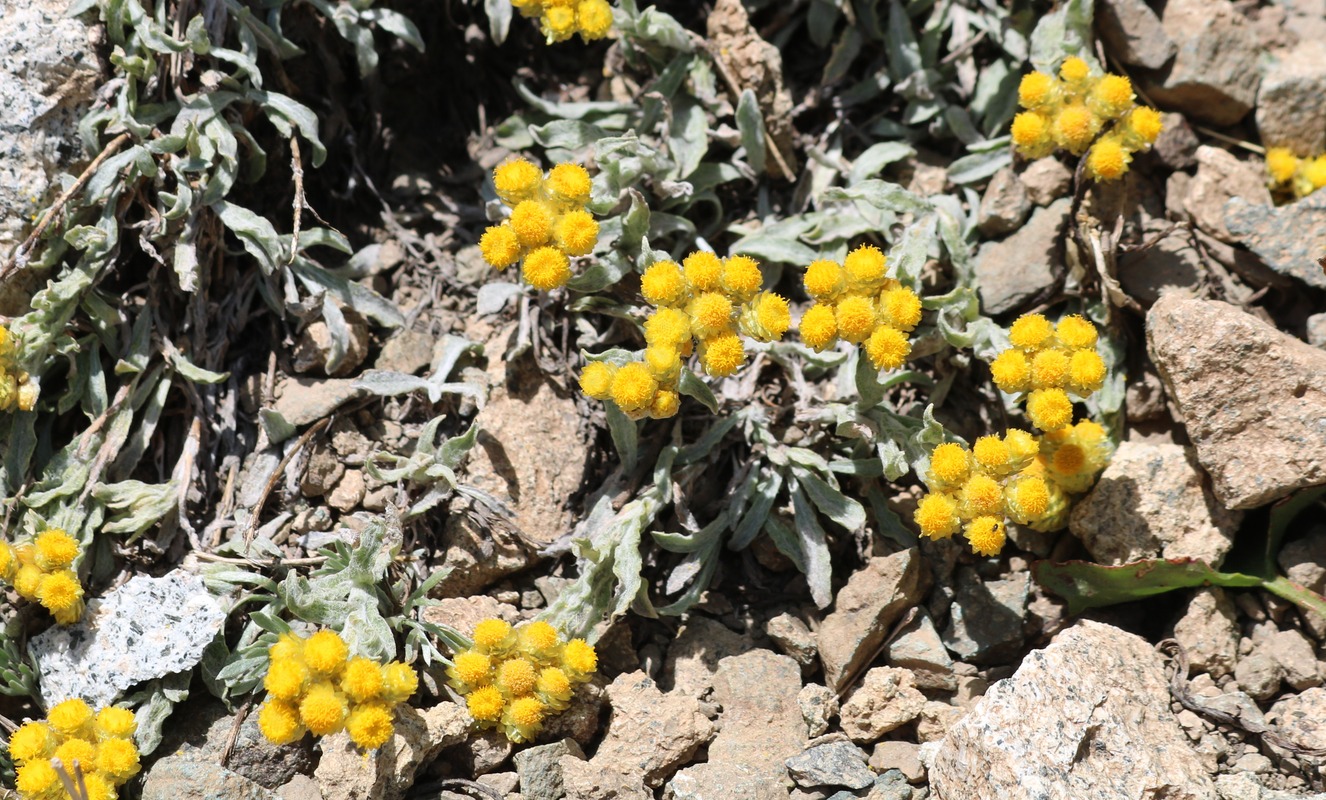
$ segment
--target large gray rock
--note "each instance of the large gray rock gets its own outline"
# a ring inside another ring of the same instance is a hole
[[[704,616],[694,615],[688,618],[669,647],[664,667],[662,683],[671,690],[685,693],[696,698],[703,697],[712,691],[719,663],[725,658],[747,652],[755,647],[750,637],[734,632],[718,621]]]
[[[255,782],[212,761],[195,760],[186,755],[168,755],[155,763],[148,772],[142,790],[142,800],[278,800],[278,795]]]
[[[1012,656],[1023,643],[1027,603],[1030,591],[1030,575],[1024,571],[1007,579],[982,581],[974,569],[963,567],[957,572],[956,593],[950,612],[950,620],[942,635],[944,645],[964,660],[974,663],[995,663]]]
[[[1149,69],[1161,69],[1177,52],[1177,47],[1165,32],[1159,18],[1144,0],[1103,0],[1097,6],[1097,26],[1108,52],[1124,63]]]
[[[1163,292],[1176,288],[1189,288],[1198,286],[1207,274],[1201,255],[1185,231],[1180,229],[1164,236],[1151,247],[1127,255],[1120,259],[1118,267],[1120,282],[1126,293],[1147,305],[1155,302]]]
[[[847,741],[838,740],[814,745],[798,755],[785,761],[789,775],[797,785],[805,788],[828,787],[845,787],[853,790],[866,788],[874,784],[875,776],[867,765],[867,754],[858,747]]]
[[[897,636],[889,644],[885,652],[888,665],[910,670],[919,688],[952,691],[957,689],[957,680],[954,670],[954,663],[943,643],[928,613],[922,609],[913,621],[903,627]]]
[[[945,800],[969,800],[996,797],[1006,800],[1139,800],[1162,797],[1172,800],[1215,800],[1214,785],[1169,707],[1171,699],[1162,659],[1146,640],[1110,626],[1083,621],[1059,635],[1047,648],[1029,654],[1012,678],[996,683],[965,717],[952,726],[934,754],[929,773],[932,791]]]
[[[1061,238],[1068,222],[1071,200],[1063,197],[1046,208],[1036,210],[1027,222],[1015,233],[1003,240],[982,245],[975,263],[975,272],[982,306],[987,314],[999,314],[1022,306],[1050,287],[1063,266]]]
[[[1316,288],[1326,288],[1326,273],[1316,261],[1326,252],[1326,191],[1317,191],[1300,200],[1278,207],[1232,199],[1225,208],[1224,223],[1234,240],[1248,247],[1268,266],[1276,272],[1301,281]]]
[[[1326,353],[1280,331],[1231,305],[1215,301],[1188,299],[1173,294],[1162,297],[1147,314],[1148,347],[1168,392],[1182,416],[1199,460],[1211,477],[1216,498],[1227,508],[1253,508],[1284,496],[1299,488],[1326,482]]]
[[[1258,34],[1229,0],[1168,0],[1161,20],[1164,33],[1176,44],[1177,52],[1169,66],[1158,74],[1158,78],[1145,87],[1156,103],[1168,109],[1176,109],[1196,118],[1216,125],[1232,125],[1244,117],[1252,108],[1256,100],[1260,74],[1258,60],[1262,47]]]
[[[1226,204],[1233,198],[1239,198],[1251,207],[1269,210],[1273,208],[1271,195],[1265,184],[1264,168],[1258,163],[1239,160],[1226,150],[1209,146],[1200,146],[1196,152],[1198,171],[1188,184],[1187,193],[1182,201],[1182,206],[1199,229],[1222,241],[1234,241],[1235,236],[1226,226]]]
[[[1229,550],[1243,514],[1223,507],[1215,498],[1191,448],[1170,444],[1123,442],[1091,492],[1073,508],[1069,529],[1080,538],[1094,559],[1102,563],[1117,564],[1149,557],[1196,558],[1218,567]]]
[[[1288,147],[1300,156],[1314,156],[1326,149],[1326,65],[1326,50],[1319,41],[1304,41],[1292,50],[1280,52],[1268,68],[1260,86],[1255,117],[1262,142],[1269,146]]]
[[[904,611],[919,602],[929,585],[930,571],[922,562],[919,551],[914,548],[884,557],[872,558],[848,580],[836,597],[834,609],[823,621],[818,632],[819,655],[824,665],[827,687],[837,690],[845,678],[873,659],[894,624]]]
[[[519,779],[520,792],[525,800],[561,800],[566,797],[561,760],[565,756],[571,756],[582,760],[586,757],[579,745],[572,739],[564,739],[554,743],[530,748],[517,752],[513,758]]]

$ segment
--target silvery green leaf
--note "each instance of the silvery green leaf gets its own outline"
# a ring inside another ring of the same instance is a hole
[[[1012,163],[1012,153],[1008,150],[999,150],[982,153],[973,153],[962,157],[954,161],[948,168],[948,178],[952,183],[962,185],[974,183],[987,178],[991,176],[1000,169]]]
[[[927,261],[930,250],[935,241],[936,214],[927,214],[917,219],[905,228],[901,237],[888,254],[888,269],[890,275],[908,287],[917,288],[921,273]]]
[[[852,186],[876,175],[887,166],[916,155],[916,151],[909,143],[896,142],[880,142],[870,146],[855,159],[848,177],[848,185]]]
[[[811,507],[811,503],[798,485],[792,483],[791,492],[797,536],[804,559],[804,571],[813,601],[820,609],[827,608],[832,602],[832,565],[827,543],[827,536]]]
[[[478,288],[476,304],[476,313],[481,316],[499,313],[511,299],[522,294],[522,288],[519,284],[507,283],[486,283]]]
[[[111,513],[111,518],[100,529],[105,533],[129,533],[134,539],[177,508],[178,486],[174,480],[159,484],[148,484],[134,479],[111,484],[100,483],[92,490],[92,496],[104,504]]]
[[[918,73],[925,67],[910,19],[899,0],[889,0],[889,18],[885,38],[886,52],[893,82],[897,84]]]
[[[273,409],[263,407],[259,412],[259,421],[272,444],[286,441],[298,431],[297,427],[286,420],[283,415]]]
[[[530,89],[524,81],[518,78],[513,82],[522,99],[533,108],[555,119],[592,121],[599,118],[636,111],[636,105],[628,103],[597,101],[581,102],[555,102],[544,99]]]
[[[859,502],[846,496],[838,489],[808,470],[794,466],[793,472],[797,479],[797,484],[821,513],[851,533],[865,526],[866,520],[865,509]]]
[[[676,463],[680,465],[695,463],[707,458],[710,453],[736,425],[739,421],[736,416],[729,416],[709,427],[704,434],[692,443],[682,448],[677,456]]]
[[[719,405],[717,400],[709,386],[687,367],[683,364],[678,385],[678,392],[700,402],[713,413],[717,414],[719,410]]]
[[[325,289],[344,304],[349,306],[366,318],[371,319],[386,327],[400,327],[404,322],[404,316],[394,304],[374,291],[358,283],[333,274],[301,257],[296,257],[290,265],[291,271],[310,288],[319,287]]]
[[[139,705],[135,715],[136,729],[134,739],[140,754],[145,756],[151,754],[161,743],[165,721],[171,714],[175,706],[188,698],[192,669],[170,675],[148,683],[145,688],[125,700],[128,705]]]
[[[634,188],[629,188],[628,192],[630,199],[630,205],[622,220],[621,234],[618,240],[618,247],[628,254],[635,254],[640,252],[644,238],[651,230],[651,215],[648,203],[640,192]]]
[[[341,310],[331,298],[329,294],[324,293],[322,297],[321,311],[329,336],[329,345],[327,351],[325,367],[328,374],[335,374],[338,370],[348,351],[349,347],[350,331]]]
[[[325,160],[326,152],[318,133],[318,119],[316,114],[306,106],[283,94],[275,92],[249,91],[249,98],[260,105],[266,113],[268,118],[283,136],[288,137],[293,133],[291,125],[297,127],[300,133],[313,147],[312,165],[319,168]]]
[[[483,353],[483,345],[453,334],[446,334],[443,338],[440,345],[434,348],[435,357],[430,369],[431,377],[440,380],[444,380],[450,376],[456,365],[466,353]]]
[[[1055,74],[1060,63],[1065,57],[1076,56],[1086,61],[1098,73],[1101,67],[1095,58],[1091,47],[1094,0],[1065,0],[1056,10],[1040,18],[1031,36],[1030,45],[1030,59],[1035,69],[1048,74]]]
[[[842,80],[848,73],[852,65],[860,54],[864,43],[863,35],[856,26],[848,26],[841,33],[824,67],[820,80],[820,85],[824,87],[831,86]]]
[[[762,112],[756,95],[751,89],[744,89],[739,98],[735,117],[742,144],[746,151],[747,161],[757,175],[764,173],[767,153],[767,141]]]
[[[66,231],[63,238],[69,244],[77,250],[87,250],[104,245],[108,238],[106,232],[95,226],[89,225],[81,225],[73,227]]]
[[[604,408],[612,440],[624,472],[629,473],[634,470],[638,453],[638,432],[636,423],[630,419],[613,403],[605,403]]]
[[[875,368],[869,357],[862,352],[854,348],[853,357],[856,363],[854,374],[856,388],[859,400],[859,405],[864,411],[877,406],[883,399],[885,395],[885,390],[879,379],[879,370]]]
[[[916,546],[918,538],[916,534],[905,526],[897,513],[890,508],[878,484],[873,484],[867,490],[867,496],[880,533],[903,547],[911,547]]]
[[[731,246],[731,253],[748,255],[769,262],[799,265],[807,264],[818,258],[816,251],[794,239],[756,233],[740,240]]]
[[[195,364],[182,353],[176,352],[170,358],[171,363],[179,374],[194,383],[209,384],[217,384],[229,379],[230,372],[216,372],[202,368]]]
[[[327,247],[348,255],[353,255],[354,251],[345,235],[337,231],[322,227],[314,227],[302,230],[299,237],[299,246],[301,252],[313,247],[322,246]]]
[[[750,506],[741,517],[734,529],[733,534],[728,544],[729,549],[740,550],[748,546],[761,529],[764,528],[783,483],[782,473],[775,469],[764,468],[760,473],[754,488],[754,496]]]
[[[833,473],[865,478],[875,478],[882,477],[884,473],[881,458],[869,458],[867,459],[844,459],[831,461],[828,466]]]
[[[222,221],[236,236],[244,247],[259,263],[264,273],[269,275],[275,272],[283,257],[279,236],[270,222],[249,209],[222,200],[212,203],[214,209]]]
[[[485,11],[489,21],[490,35],[495,45],[501,46],[506,40],[513,15],[513,10],[510,0],[484,0]]]
[[[871,206],[901,214],[905,213],[920,214],[932,209],[931,203],[896,184],[876,179],[869,179],[847,188],[831,187],[822,194],[822,199],[828,201],[854,201],[865,202]]]
[[[707,113],[702,105],[687,96],[683,95],[674,99],[672,115],[668,135],[668,149],[674,163],[671,177],[678,180],[687,178],[702,161],[708,150],[708,120]]]
[[[841,17],[839,3],[832,0],[812,0],[807,12],[807,27],[811,40],[817,47],[824,48],[828,46],[832,38],[833,31]]]
[[[361,20],[375,24],[380,28],[396,36],[420,52],[424,52],[425,48],[423,39],[418,29],[412,21],[399,12],[383,8],[369,8],[360,12]]]
[[[535,141],[546,148],[556,148],[577,151],[595,144],[608,136],[607,132],[598,126],[578,120],[555,120],[541,126],[530,126],[529,130]]]
[[[653,6],[649,6],[636,17],[629,32],[635,42],[654,42],[668,49],[681,52],[693,52],[694,44],[689,33],[676,19]]]
[[[597,259],[590,266],[568,281],[567,287],[574,291],[587,294],[596,293],[618,282],[630,269],[630,265],[620,253],[611,253]]]

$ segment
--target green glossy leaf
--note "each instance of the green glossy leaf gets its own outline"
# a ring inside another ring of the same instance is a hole
[[[1182,558],[1178,559],[1147,559],[1116,566],[1106,566],[1083,561],[1054,562],[1038,561],[1033,568],[1034,577],[1045,589],[1066,600],[1070,614],[1077,614],[1086,609],[1142,599],[1178,589],[1212,585],[1230,588],[1245,588],[1263,586],[1263,580],[1255,576],[1238,573],[1223,573],[1196,559]]]

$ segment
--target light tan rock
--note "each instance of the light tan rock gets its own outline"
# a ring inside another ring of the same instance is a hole
[[[1028,196],[1037,206],[1048,206],[1058,199],[1067,195],[1071,188],[1073,176],[1069,169],[1055,158],[1043,158],[1031,162],[1018,177],[1026,188]]]
[[[1110,54],[1116,56],[1124,63],[1149,69],[1160,69],[1178,52],[1175,44],[1164,31],[1159,18],[1144,0],[1105,0],[1097,6],[1098,28]]]
[[[324,800],[360,800],[365,797],[380,800],[399,800],[413,784],[417,770],[431,760],[442,748],[463,742],[470,734],[470,718],[462,706],[449,702],[421,711],[403,705],[397,709],[395,735],[384,745],[366,757],[343,732],[322,739],[323,754],[313,776],[320,786]]]
[[[819,654],[825,669],[826,685],[837,690],[844,678],[872,658],[896,621],[906,609],[917,603],[929,586],[930,574],[915,548],[888,556],[872,558],[848,580],[836,597],[834,609],[822,622],[818,632]]]
[[[1262,47],[1257,33],[1230,0],[1169,0],[1162,13],[1161,22],[1164,33],[1177,46],[1177,52],[1166,68],[1158,73],[1158,79],[1147,83],[1147,90],[1158,105],[1182,111],[1186,114],[1213,124],[1228,125],[1236,123],[1251,110],[1256,100],[1260,74],[1258,60]]]
[[[1206,672],[1217,679],[1232,672],[1237,659],[1239,632],[1236,610],[1224,590],[1217,586],[1197,589],[1184,615],[1175,622],[1173,636],[1186,651],[1191,669],[1196,672]]]
[[[839,713],[842,730],[855,742],[862,744],[874,743],[885,734],[915,719],[925,705],[927,699],[916,687],[915,680],[909,670],[890,667],[878,667],[867,671],[859,685],[842,705]]]
[[[591,763],[600,769],[614,769],[628,774],[641,776],[646,786],[655,787],[661,784],[701,746],[714,736],[714,724],[703,714],[696,698],[675,692],[664,695],[643,671],[618,676],[607,688],[611,710],[606,733]]]
[[[1314,156],[1326,149],[1326,78],[1326,51],[1319,41],[1304,41],[1291,50],[1276,53],[1262,80],[1257,100],[1256,119],[1261,139],[1268,146],[1288,147],[1300,156]]]
[[[1225,224],[1225,205],[1231,198],[1238,197],[1250,204],[1268,207],[1272,207],[1272,198],[1265,184],[1264,169],[1259,163],[1241,161],[1228,151],[1205,145],[1198,148],[1196,155],[1198,166],[1196,174],[1188,184],[1187,196],[1183,199],[1183,207],[1197,227],[1219,240],[1229,242],[1236,240]]]
[[[754,644],[749,637],[736,633],[718,621],[707,617],[696,615],[687,619],[669,647],[663,673],[663,683],[672,690],[682,692],[696,698],[705,697],[713,688],[719,663],[724,659],[753,649]]]

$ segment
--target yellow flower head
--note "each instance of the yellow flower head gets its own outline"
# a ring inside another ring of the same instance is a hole
[[[883,291],[880,295],[880,314],[884,322],[904,332],[910,332],[919,324],[922,314],[922,307],[920,299],[910,288],[898,287]]]
[[[1010,467],[1012,471],[1020,471],[1032,463],[1039,451],[1039,441],[1028,432],[1018,429],[1007,429],[1004,436],[1004,441],[1009,450],[1010,458]]]
[[[528,284],[541,291],[548,291],[565,286],[571,277],[569,260],[566,254],[554,247],[539,247],[531,252],[525,259],[522,269],[522,276]]]
[[[733,310],[732,302],[724,295],[718,292],[705,292],[692,300],[687,309],[691,322],[691,331],[698,338],[704,339],[716,336],[727,331],[731,327]]]
[[[1002,489],[997,481],[985,474],[975,473],[964,484],[961,491],[960,514],[967,518],[984,515],[1002,515]]]
[[[583,680],[597,670],[597,656],[595,648],[582,639],[573,639],[564,646],[562,654],[562,666],[569,673],[573,680]]]
[[[1049,488],[1042,477],[1027,475],[1019,475],[1012,479],[1005,488],[1004,495],[1005,507],[1010,517],[1020,524],[1029,525],[1042,517],[1049,508],[1050,497]]]
[[[345,665],[348,654],[348,647],[342,639],[335,631],[324,629],[313,634],[305,641],[303,651],[304,661],[310,671],[321,677],[332,677],[338,675]]]
[[[1048,155],[1053,145],[1050,120],[1039,112],[1028,111],[1019,113],[1014,117],[1011,127],[1012,140],[1020,153],[1031,158],[1038,158]]]
[[[1060,344],[1070,349],[1094,348],[1097,342],[1098,335],[1095,325],[1080,315],[1067,315],[1060,320],[1055,330],[1055,334]]]
[[[958,443],[942,443],[933,450],[930,457],[930,467],[925,481],[934,489],[949,489],[956,488],[967,481],[971,468],[971,454]]]
[[[480,238],[479,245],[482,256],[485,262],[497,269],[501,270],[515,263],[519,260],[523,250],[518,237],[510,226],[505,224],[488,227]]]
[[[291,659],[272,661],[264,678],[264,687],[270,696],[289,702],[296,702],[303,693],[309,681],[309,671],[302,662]]]
[[[570,680],[562,669],[555,667],[547,667],[540,671],[536,685],[536,695],[547,705],[556,709],[564,707],[574,691]]]
[[[822,301],[832,300],[841,289],[844,277],[842,268],[835,262],[830,260],[818,260],[813,262],[807,267],[803,280],[804,286],[807,292],[812,298]]]
[[[650,346],[645,350],[643,360],[654,376],[663,384],[674,382],[679,374],[681,363],[680,354],[676,348],[670,345],[661,344]]]
[[[499,166],[493,172],[494,185],[499,198],[509,206],[514,206],[537,195],[543,184],[543,173],[531,162],[522,157]]]
[[[611,396],[614,402],[625,412],[637,411],[649,406],[658,388],[658,382],[648,368],[642,362],[631,362],[618,369],[612,381]]]
[[[87,800],[116,800],[116,786],[104,775],[95,772],[84,774],[84,786]]]
[[[1144,106],[1140,106],[1133,109],[1129,114],[1125,122],[1127,134],[1143,145],[1149,145],[1155,143],[1163,128],[1163,122],[1161,114],[1155,109]]]
[[[463,691],[485,685],[490,682],[492,675],[492,661],[488,656],[475,650],[468,650],[455,654],[452,667],[447,670],[447,674],[455,680],[457,689]]]
[[[573,210],[561,216],[555,224],[553,236],[556,246],[569,256],[583,256],[589,254],[597,243],[599,231],[599,225],[588,211],[581,210]]]
[[[641,275],[641,292],[647,302],[656,306],[675,306],[684,303],[688,295],[687,287],[680,266],[671,261],[666,260],[653,263]]]
[[[94,726],[96,737],[99,742],[111,738],[131,738],[136,731],[136,719],[134,713],[127,709],[113,706],[109,706],[98,711],[95,717]]]
[[[28,722],[17,729],[10,738],[8,745],[10,755],[14,763],[20,765],[30,760],[49,758],[57,744],[56,735],[45,722]]]
[[[505,697],[520,697],[531,693],[535,688],[537,677],[537,672],[533,664],[523,658],[513,658],[503,662],[497,669],[494,684]]]
[[[580,35],[586,42],[603,38],[607,35],[611,28],[613,22],[612,9],[607,0],[582,0],[577,7],[577,17]]]
[[[656,394],[647,414],[654,419],[666,419],[676,415],[680,405],[680,396],[675,390],[660,389]]]
[[[878,320],[876,310],[870,299],[856,295],[847,295],[838,301],[835,311],[838,334],[842,339],[854,344],[859,344],[869,337],[876,327]]]
[[[974,552],[983,556],[995,556],[1000,552],[1006,540],[1006,531],[1004,522],[996,516],[979,516],[967,523],[963,532]]]
[[[1265,159],[1267,171],[1270,177],[1272,186],[1281,186],[1289,183],[1298,167],[1299,160],[1288,147],[1273,147],[1266,150]]]
[[[356,657],[349,660],[342,676],[340,686],[342,690],[353,703],[365,703],[378,699],[384,687],[383,667],[371,659]]]
[[[1056,348],[1039,351],[1031,361],[1031,384],[1034,388],[1039,389],[1064,386],[1068,382],[1070,367],[1070,358],[1061,350]]]
[[[724,333],[712,338],[704,340],[700,352],[700,359],[702,366],[707,374],[714,377],[725,377],[733,374],[741,367],[745,360],[744,347],[739,336],[734,333]]]
[[[302,660],[304,643],[303,638],[293,633],[284,633],[279,635],[277,640],[268,650],[269,660],[274,662],[281,660]]]
[[[258,722],[261,733],[270,742],[277,745],[288,744],[301,738],[306,730],[301,720],[298,708],[293,704],[270,697],[262,706],[259,712]]]
[[[835,314],[832,306],[821,304],[811,306],[802,316],[799,326],[799,330],[802,341],[809,347],[818,352],[830,346],[836,341],[838,332]]]
[[[1302,165],[1302,173],[1303,181],[1310,188],[1306,191],[1299,192],[1304,195],[1326,186],[1326,154],[1315,158],[1310,161],[1304,161]]]
[[[734,255],[724,260],[721,281],[722,287],[738,302],[748,302],[762,287],[763,277],[758,264],[754,259],[743,255]]]
[[[37,596],[40,603],[66,624],[76,621],[83,608],[83,589],[75,574],[71,570],[63,569],[43,577],[38,585]]]
[[[91,742],[80,738],[66,739],[55,750],[53,757],[59,759],[71,772],[76,761],[85,770],[90,771],[97,768],[97,747]],[[121,740],[116,741],[133,749],[133,744]],[[137,754],[134,748],[135,763]]]
[[[418,676],[416,671],[408,665],[402,662],[392,661],[383,668],[383,682],[382,699],[389,704],[396,704],[405,702],[414,694],[418,687]]]
[[[487,653],[492,653],[502,649],[506,642],[506,638],[511,632],[511,626],[503,620],[491,617],[480,622],[475,626],[473,638],[476,647],[481,651]]]
[[[684,310],[667,307],[663,307],[654,312],[644,323],[644,338],[649,345],[665,345],[680,349],[691,340],[691,319]]]
[[[1107,119],[1117,118],[1132,106],[1134,97],[1131,83],[1127,77],[1111,74],[1107,74],[1100,79],[1092,89],[1089,101],[1091,108]]]
[[[1054,99],[1056,87],[1053,77],[1040,72],[1033,72],[1023,76],[1020,82],[1018,91],[1020,104],[1023,108],[1035,109],[1047,104]]]
[[[524,652],[535,657],[542,657],[556,649],[560,643],[559,636],[556,629],[550,624],[544,621],[538,620],[525,624],[517,630],[518,647]]]
[[[847,255],[843,264],[843,271],[848,283],[852,288],[860,290],[874,290],[885,280],[886,256],[874,245],[860,245]]]
[[[509,740],[517,743],[530,741],[537,735],[547,710],[544,704],[534,697],[522,697],[513,701],[502,716],[503,729]]]
[[[19,566],[16,552],[12,546],[6,541],[0,540],[0,580],[11,581]]]
[[[1095,350],[1080,350],[1073,353],[1070,361],[1068,387],[1079,396],[1085,397],[1099,390],[1103,385],[1106,374],[1106,368],[1102,359]]]
[[[606,400],[610,394],[612,381],[616,370],[615,366],[605,362],[591,362],[586,365],[581,374],[579,384],[582,391],[585,395],[597,400]]]
[[[1027,351],[1033,351],[1045,346],[1055,334],[1055,329],[1043,315],[1037,314],[1024,314],[1014,321],[1009,331],[1010,340],[1014,347]]]
[[[570,38],[577,30],[575,8],[566,6],[550,6],[545,8],[541,26],[544,33],[551,41],[560,42]]]
[[[720,288],[723,268],[723,262],[716,254],[706,251],[695,251],[683,260],[683,268],[686,279],[694,291],[713,291]]]
[[[1029,361],[1023,352],[1015,349],[1011,349],[1002,352],[991,362],[990,367],[993,381],[1002,391],[1010,393],[1017,393],[1026,391],[1030,388],[1031,366]]]
[[[79,698],[73,698],[59,703],[50,709],[47,716],[47,721],[51,728],[62,738],[93,738],[94,734],[93,724],[94,716],[93,712],[86,702]]]
[[[13,585],[16,592],[27,600],[36,600],[39,587],[46,576],[36,564],[22,564],[15,573],[13,579]]]
[[[1056,431],[1072,423],[1072,403],[1063,389],[1053,388],[1032,390],[1027,400],[1027,414],[1034,425],[1044,431]]]
[[[348,704],[344,695],[336,690],[330,683],[321,683],[311,686],[299,704],[300,721],[316,736],[330,735],[341,730],[348,711]]]
[[[525,200],[518,203],[513,209],[510,217],[505,224],[509,225],[517,237],[522,246],[532,248],[547,244],[552,235],[554,219],[551,209],[541,201],[533,200]]]
[[[79,551],[78,541],[61,529],[51,529],[38,534],[34,541],[35,550],[34,563],[46,572],[53,572],[70,566],[77,556]]]
[[[922,534],[933,540],[947,538],[957,531],[960,521],[957,511],[957,504],[949,495],[938,493],[930,493],[923,496],[914,513],[913,518]]]
[[[491,686],[486,686],[476,690],[467,696],[467,708],[472,718],[478,723],[494,723],[501,717],[505,704],[505,700],[499,690]]]
[[[1106,136],[1097,141],[1091,148],[1087,158],[1087,169],[1089,176],[1098,181],[1111,181],[1120,178],[1127,170],[1132,157],[1116,137]]]
[[[1063,108],[1055,119],[1053,130],[1056,142],[1075,155],[1080,155],[1085,151],[1099,130],[1099,119],[1082,104],[1071,104]]]
[[[1078,57],[1068,57],[1062,63],[1060,69],[1060,78],[1066,82],[1075,83],[1084,81],[1090,76],[1090,69],[1088,64],[1082,59]]]
[[[24,764],[16,770],[15,787],[23,798],[48,798],[59,797],[62,793],[60,780],[54,768],[49,760],[36,760]]]
[[[864,348],[874,367],[878,370],[893,370],[902,366],[910,354],[911,346],[906,335],[896,328],[885,325],[881,325],[875,329],[866,342]]]
[[[972,447],[972,454],[979,468],[992,475],[1001,475],[1008,474],[1012,458],[1011,449],[1007,443],[994,435],[988,435],[977,438]]]
[[[112,739],[104,742],[95,750],[95,767],[118,785],[123,783],[138,773],[140,768],[138,751],[133,742],[125,739]]]
[[[355,707],[347,717],[345,725],[347,732],[354,744],[363,750],[374,750],[385,744],[394,734],[393,716],[391,711],[384,703],[369,703]]]
[[[741,316],[740,323],[742,332],[759,341],[770,342],[780,339],[786,332],[791,324],[790,308],[787,300],[776,294],[769,292],[762,292],[754,298]]]
[[[590,176],[583,166],[571,163],[563,163],[553,167],[548,174],[545,187],[554,198],[565,206],[581,207],[588,202],[592,187]]]

